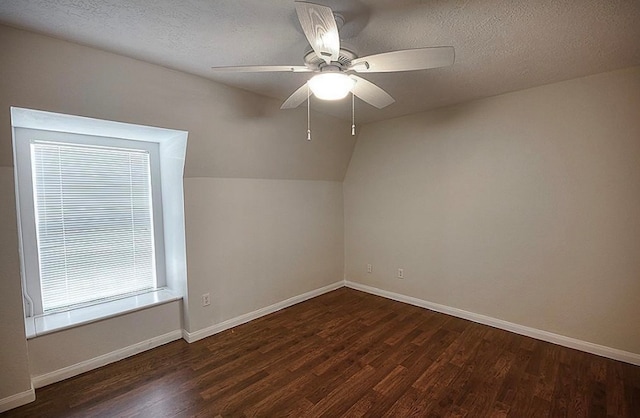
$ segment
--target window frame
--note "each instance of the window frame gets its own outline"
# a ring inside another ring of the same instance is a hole
[[[25,330],[28,339],[149,308],[157,305],[185,299],[181,306],[183,320],[188,321],[187,308],[188,288],[184,204],[184,172],[188,135],[188,131],[99,119],[10,106],[13,149],[16,214],[18,234],[18,247],[20,266],[20,280],[24,283],[26,261],[23,252],[22,210],[24,197],[18,187],[18,169],[16,162],[16,144],[15,129],[22,128],[105,137],[154,143],[159,146],[164,240],[164,253],[166,280],[166,289],[58,313],[29,317],[25,308]]]
[[[22,234],[22,246],[23,256],[28,262],[24,264],[23,281],[23,294],[25,306],[25,313],[27,317],[44,315],[42,301],[36,218],[34,199],[33,166],[32,162],[31,145],[34,141],[52,143],[85,145],[145,151],[149,153],[155,254],[156,280],[156,288],[148,291],[156,291],[166,286],[165,255],[163,221],[161,175],[159,148],[157,143],[101,136],[16,127],[14,131],[15,145],[16,182],[20,199],[20,219]],[[87,305],[103,303],[99,301]],[[70,308],[62,311],[73,310]]]

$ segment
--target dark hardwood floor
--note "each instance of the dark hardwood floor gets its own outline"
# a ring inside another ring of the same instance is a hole
[[[352,290],[343,288],[192,344],[178,341],[38,390],[36,402],[8,412],[7,416],[24,417],[101,416],[105,417],[234,416],[315,416],[428,417],[451,416],[484,417],[492,416],[527,417],[565,416],[578,417],[640,417],[640,367],[618,362]]]

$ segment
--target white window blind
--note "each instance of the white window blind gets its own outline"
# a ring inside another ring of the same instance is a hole
[[[121,297],[152,289],[157,287],[149,153],[139,150],[34,141],[31,146],[33,186],[42,305],[44,313]]]

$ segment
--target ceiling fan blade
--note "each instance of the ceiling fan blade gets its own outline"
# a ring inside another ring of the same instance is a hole
[[[355,75],[348,76],[356,81],[355,85],[352,90],[353,94],[368,103],[380,109],[385,107],[395,102],[395,100],[387,93],[382,89],[369,81]]]
[[[308,89],[307,83],[305,83],[286,99],[286,101],[282,104],[280,109],[290,109],[298,107],[301,104],[309,97],[314,94]]]
[[[224,66],[222,67],[212,67],[211,69],[215,72],[311,72],[312,70],[305,66]]]
[[[298,17],[304,33],[317,56],[324,60],[328,64],[332,61],[338,61],[340,46],[339,34],[336,22],[331,8],[324,6],[302,1],[296,1],[295,4]]]
[[[361,73],[386,72],[393,72],[419,70],[442,67],[452,65],[455,59],[455,52],[453,47],[449,46],[443,47],[436,47],[401,50],[367,56],[355,59],[351,63],[349,69]]]

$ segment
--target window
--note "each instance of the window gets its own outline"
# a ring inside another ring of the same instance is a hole
[[[137,296],[169,287],[179,296],[184,294],[186,283],[182,181],[186,133],[162,129],[12,108],[12,116],[21,255],[26,317],[36,319],[31,336],[43,333],[51,327],[45,324],[38,330],[38,318],[56,318],[54,328],[73,326],[59,318],[78,317],[77,312],[91,312],[91,320],[114,315],[112,311],[100,307],[118,306],[119,310],[130,311],[121,301],[135,297],[134,305],[139,307],[141,299],[153,304],[176,299],[167,296],[142,298]],[[171,204],[165,214],[163,204],[169,197]],[[172,242],[165,247],[164,236],[171,236]],[[78,323],[89,322],[84,314],[80,318]]]
[[[154,235],[153,220],[153,206],[149,152],[142,150],[39,141],[31,141],[32,180],[33,186],[42,307],[44,313],[156,289],[158,285],[155,247],[163,245],[154,242]]]

